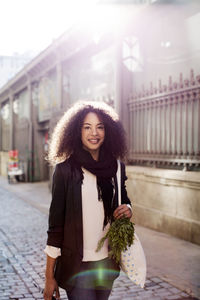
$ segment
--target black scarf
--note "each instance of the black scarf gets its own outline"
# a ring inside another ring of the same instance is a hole
[[[113,219],[113,209],[115,206],[113,202],[115,197],[114,196],[114,191],[113,180],[111,180],[115,177],[117,170],[117,162],[115,158],[110,154],[106,153],[104,149],[100,149],[99,157],[98,161],[94,160],[89,152],[80,147],[71,155],[70,159],[73,164],[80,168],[83,167],[93,174],[97,176],[97,181],[98,197],[99,201],[103,201],[105,219],[104,217],[104,228],[108,222],[111,223]]]

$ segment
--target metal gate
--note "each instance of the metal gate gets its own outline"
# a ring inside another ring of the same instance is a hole
[[[162,85],[161,80],[158,88],[154,88],[151,83],[149,90],[144,90],[131,96],[128,102],[129,114],[129,139],[130,143],[129,162],[139,164],[156,165],[154,166],[165,165],[181,168],[179,166],[191,167],[200,166],[200,75],[195,77],[192,69],[190,79],[183,80],[183,75],[180,74],[179,82],[174,82],[170,76],[168,85]]]

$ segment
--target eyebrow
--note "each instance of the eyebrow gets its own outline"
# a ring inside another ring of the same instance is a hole
[[[90,123],[86,122],[84,123],[82,124],[84,125],[93,125]],[[104,125],[103,122],[101,122],[96,125]]]

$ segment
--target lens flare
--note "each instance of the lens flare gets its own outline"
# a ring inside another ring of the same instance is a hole
[[[77,280],[75,281],[78,282],[79,287],[88,289],[90,288],[97,287],[101,287],[110,288],[114,279],[119,275],[119,272],[113,269],[107,269],[100,266],[95,269],[87,270],[80,272],[74,275],[71,279],[71,281]]]

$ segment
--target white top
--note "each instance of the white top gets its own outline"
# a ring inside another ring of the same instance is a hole
[[[47,245],[44,250],[45,253],[49,256],[56,259],[58,256],[61,256],[61,249],[56,247]]]
[[[96,252],[97,245],[99,240],[105,235],[110,225],[108,224],[103,231],[104,213],[103,201],[99,201],[98,198],[97,184],[97,180],[96,176],[91,173],[83,168],[84,177],[82,187],[82,203],[83,225],[83,261],[97,261],[108,257],[108,241],[106,240],[103,246],[100,251]],[[56,258],[62,254],[60,248],[49,246],[47,245],[44,251],[47,255],[53,258]]]
[[[99,241],[107,232],[109,227],[109,223],[103,231],[104,213],[103,201],[99,201],[98,199],[97,182],[97,177],[85,169],[83,169],[84,174],[84,178],[82,186],[82,203],[83,225],[83,261],[95,261],[103,259],[108,256],[108,241],[106,240],[103,246],[99,252],[95,252]]]

